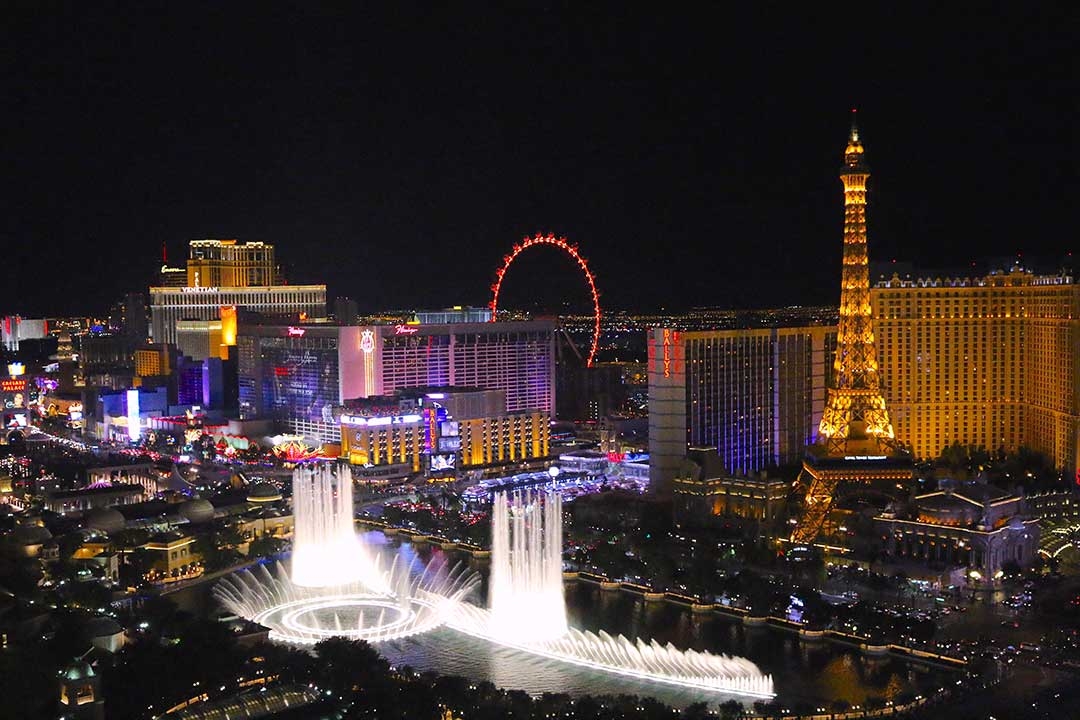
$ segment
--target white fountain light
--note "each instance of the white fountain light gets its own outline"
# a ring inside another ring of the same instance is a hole
[[[491,604],[490,611],[462,603],[447,623],[456,630],[538,656],[614,674],[677,686],[764,698],[774,697],[772,678],[747,659],[690,650],[679,650],[673,646],[599,633],[567,629],[561,571],[562,527],[561,500],[557,492],[545,495],[530,491],[496,494],[493,500]]]
[[[294,550],[292,556],[292,583],[308,587],[333,587],[361,581],[371,584],[379,582],[377,574],[372,572],[373,563],[365,547],[359,542],[354,527],[351,475],[348,470],[336,471],[330,464],[318,464],[305,468],[298,468],[293,473]]]
[[[366,640],[373,643],[399,639],[440,627],[463,598],[473,591],[479,580],[478,576],[462,567],[447,568],[446,564],[433,562],[414,579],[405,565],[396,561],[380,580],[381,587],[395,588],[391,591],[373,591],[361,582],[329,588],[311,588],[295,584],[279,562],[272,573],[263,565],[228,576],[216,585],[213,592],[217,600],[231,612],[270,629],[271,639],[298,644],[312,644],[329,637],[339,636]]]
[[[215,598],[231,612],[270,628],[271,639],[298,644],[311,644],[328,637],[341,636],[376,642],[399,639],[446,625],[455,630],[533,655],[622,676],[690,688],[762,698],[773,697],[773,680],[748,659],[675,648],[671,645],[568,629],[562,585],[562,520],[560,495],[530,492],[494,496],[490,611],[464,602],[478,583],[478,575],[464,568],[433,561],[418,576],[398,557],[384,573],[352,529],[351,479],[326,468],[294,471],[294,511],[296,528],[291,577],[279,563],[273,574],[263,565],[225,577],[214,589]]]
[[[492,563],[490,591],[490,633],[496,637],[512,637],[521,642],[536,642],[554,639],[566,635],[567,627],[562,580],[561,495],[527,491],[496,495],[493,502],[492,519]]]

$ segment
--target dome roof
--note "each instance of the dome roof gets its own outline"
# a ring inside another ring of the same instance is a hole
[[[184,518],[189,522],[195,524],[205,523],[213,519],[215,512],[213,505],[209,501],[202,499],[195,499],[180,504],[178,511],[179,515]]]
[[[109,637],[117,634],[123,632],[123,628],[112,618],[105,616],[97,616],[86,621],[83,627],[88,637],[92,638],[105,637]]]
[[[21,524],[15,529],[14,536],[17,542],[22,545],[34,545],[41,544],[52,538],[51,532],[46,528],[42,526],[30,524]]]
[[[263,481],[255,483],[248,487],[247,498],[248,502],[274,502],[282,499],[281,493],[279,489],[271,483]]]
[[[63,672],[64,679],[71,681],[77,681],[93,677],[96,675],[90,664],[82,660],[77,660],[67,667]]]
[[[125,518],[119,511],[114,508],[97,508],[87,513],[85,517],[85,524],[87,528],[100,531],[107,533],[114,533],[122,530],[125,526]]]

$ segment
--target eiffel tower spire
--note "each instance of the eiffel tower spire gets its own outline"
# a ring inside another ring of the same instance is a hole
[[[810,542],[816,537],[826,518],[837,485],[841,480],[910,479],[910,460],[897,443],[880,385],[870,299],[866,209],[866,186],[870,174],[853,109],[851,126],[840,176],[844,189],[843,260],[837,343],[832,384],[827,389],[826,401],[815,443],[809,448],[803,476],[812,478],[806,501],[806,512],[791,538],[798,542]]]

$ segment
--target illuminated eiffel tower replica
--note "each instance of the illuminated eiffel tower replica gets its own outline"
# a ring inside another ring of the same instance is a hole
[[[912,477],[911,459],[896,440],[880,386],[870,303],[866,213],[866,185],[869,174],[853,111],[851,129],[844,155],[844,166],[840,174],[844,187],[845,216],[842,282],[834,373],[827,391],[826,402],[816,440],[807,450],[800,481],[808,487],[803,515],[792,534],[791,541],[797,544],[812,544],[826,527],[836,490],[841,482],[874,483],[880,481],[908,484]]]

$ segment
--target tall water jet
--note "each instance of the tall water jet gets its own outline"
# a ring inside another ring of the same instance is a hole
[[[361,580],[370,566],[370,562],[356,535],[353,518],[352,485],[351,475],[348,470],[339,471],[329,464],[319,464],[295,469],[293,473],[293,496],[294,532],[291,577],[293,584],[308,587],[332,587]]]
[[[489,595],[490,619],[489,631],[494,638],[511,639],[516,642],[544,642],[564,636],[568,630],[562,584],[562,503],[560,494],[528,491],[497,494],[494,498],[492,514],[492,565]]]
[[[454,629],[532,654],[557,661],[627,677],[678,686],[753,697],[773,698],[773,679],[745,658],[681,649],[651,641],[576,630],[567,626],[561,567],[562,533],[561,498],[557,493],[546,494],[529,490],[494,495],[492,515],[492,567],[488,610],[465,603],[458,604],[447,622]]]

